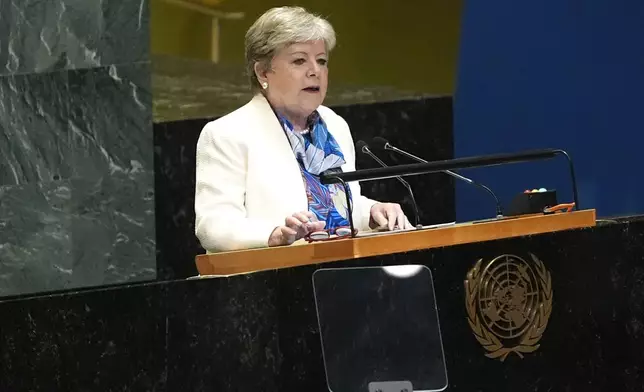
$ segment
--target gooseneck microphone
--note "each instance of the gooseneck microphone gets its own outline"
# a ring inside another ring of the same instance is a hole
[[[502,218],[503,216],[501,205],[498,198],[490,188],[471,179],[449,170],[444,170],[443,172],[455,178],[485,190],[487,192],[494,198],[496,205],[496,210],[497,218]],[[395,152],[416,161],[423,163],[427,163],[429,162],[410,153],[400,149],[392,145],[385,139],[381,137],[375,137],[373,140],[373,147],[379,150],[386,150]]]
[[[408,191],[410,195],[412,203],[413,210],[415,217],[415,227],[418,229],[422,229],[422,225],[420,224],[420,220],[418,208],[417,204],[410,185],[407,181],[399,176],[395,178],[403,184]],[[376,156],[369,148],[366,142],[361,140],[356,143],[356,148],[365,154],[369,156],[379,164],[383,167],[389,167],[385,163]]]

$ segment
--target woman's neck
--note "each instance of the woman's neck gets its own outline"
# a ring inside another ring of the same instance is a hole
[[[308,123],[308,119],[309,115],[305,116],[301,114],[291,112],[286,108],[280,105],[274,104],[268,100],[274,111],[288,120],[293,127],[295,131],[303,131],[307,129]]]
[[[298,132],[306,130],[308,120],[308,116],[295,115],[284,110],[277,111],[288,120],[293,126],[293,130]]]

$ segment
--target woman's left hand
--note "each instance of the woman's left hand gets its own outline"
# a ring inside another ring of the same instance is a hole
[[[390,231],[395,229],[408,229],[413,227],[405,215],[399,204],[395,203],[376,203],[371,207],[370,214],[371,217],[370,222],[370,227],[373,229],[379,227],[387,227]]]

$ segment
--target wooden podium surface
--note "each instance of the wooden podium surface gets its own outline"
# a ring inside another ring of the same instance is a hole
[[[314,264],[425,249],[530,235],[595,226],[596,222],[595,210],[582,210],[572,212],[547,215],[534,215],[463,223],[431,229],[389,233],[363,237],[280,247],[266,248],[198,255],[195,260],[200,275],[228,275],[280,268]]]

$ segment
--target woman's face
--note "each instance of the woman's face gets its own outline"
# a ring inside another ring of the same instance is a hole
[[[271,63],[271,69],[260,76],[260,82],[268,82],[268,87],[265,91],[268,101],[280,112],[296,124],[306,121],[307,117],[321,105],[327,92],[328,74],[326,46],[323,40],[292,44],[276,53]]]

